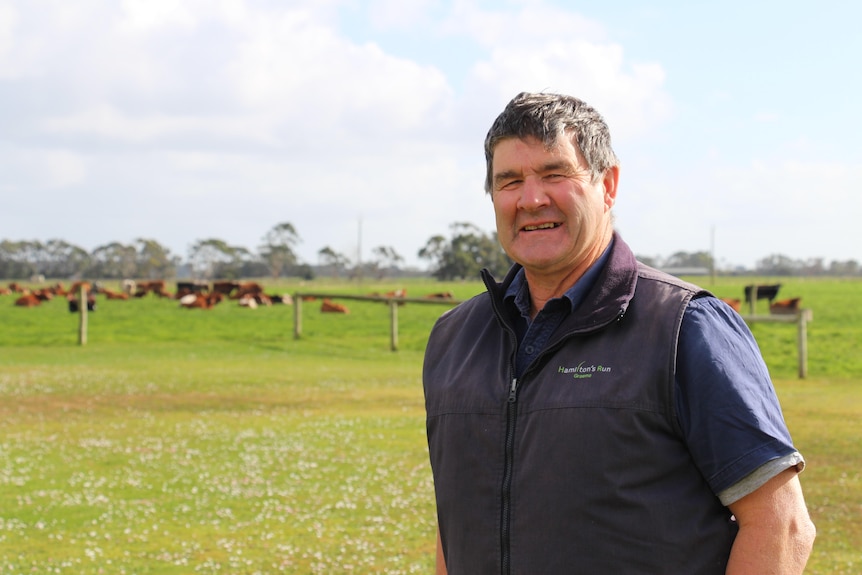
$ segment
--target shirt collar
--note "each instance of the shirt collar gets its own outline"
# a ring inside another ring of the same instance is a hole
[[[570,312],[575,310],[593,286],[597,278],[608,259],[613,243],[613,239],[601,255],[576,282],[573,286],[568,289],[560,298],[555,298],[549,301],[566,299],[570,304]],[[524,269],[522,267],[513,279],[506,291],[504,297],[504,301],[513,301],[520,312],[523,316],[529,318],[531,309],[531,302]]]

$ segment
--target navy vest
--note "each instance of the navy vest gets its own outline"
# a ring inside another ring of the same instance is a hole
[[[723,574],[738,527],[693,463],[674,415],[673,387],[677,339],[684,309],[691,298],[703,294],[695,287],[637,263],[626,245],[617,237],[607,266],[582,304],[560,326],[543,354],[529,367],[520,381],[513,382],[514,333],[501,311],[505,286],[488,282],[489,294],[480,295],[442,316],[432,332],[427,349],[424,371],[428,439],[443,547],[450,575],[657,574]]]

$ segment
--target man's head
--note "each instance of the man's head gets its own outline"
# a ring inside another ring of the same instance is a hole
[[[611,147],[608,128],[595,109],[572,97],[548,94],[519,94],[497,119],[489,132],[485,146],[488,163],[486,187],[493,201],[499,242],[510,258],[524,267],[531,286],[539,282],[562,288],[571,285],[601,254],[610,241],[613,233],[612,209],[616,200],[619,171],[618,161]]]
[[[611,140],[608,127],[601,115],[586,103],[574,97],[559,94],[522,92],[512,99],[490,128],[485,140],[486,174],[485,191],[490,194],[492,190],[492,163],[494,150],[501,140],[509,138],[535,138],[550,148],[562,137],[568,136],[589,167],[593,181],[602,177],[606,169],[619,165],[618,159],[611,146]]]

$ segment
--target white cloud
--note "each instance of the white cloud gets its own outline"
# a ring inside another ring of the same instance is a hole
[[[445,120],[452,93],[445,77],[439,70],[389,55],[373,44],[357,45],[340,36],[331,28],[300,13],[291,13],[259,21],[254,32],[243,39],[229,65],[230,84],[236,91],[245,109],[263,110],[279,122],[290,123],[286,131],[295,133],[298,124],[301,135],[323,137],[328,133],[347,138],[357,137],[368,138],[380,133],[381,139],[433,126]]]
[[[122,0],[121,4],[124,14],[120,27],[122,31],[132,32],[137,31],[144,32],[167,26],[178,26],[192,28],[198,23],[200,10],[206,10],[206,5],[199,2],[192,2],[188,0],[181,2],[170,0]]]
[[[25,149],[9,148],[4,146],[0,151],[5,161],[0,163],[0,169],[4,168],[4,186],[8,191],[4,199],[10,199],[14,196],[20,198],[30,198],[37,197],[46,198],[43,192],[61,191],[85,181],[89,174],[87,158],[83,155],[68,150],[44,148],[29,148]],[[39,208],[52,208],[50,204],[40,202]],[[40,193],[32,194],[37,189]]]
[[[488,50],[488,57],[473,66],[474,89],[482,99],[504,103],[520,91],[546,91],[568,93],[583,99],[595,107],[606,117],[616,138],[623,139],[640,136],[666,121],[671,111],[671,100],[664,90],[665,72],[658,63],[633,62],[626,58],[623,46],[610,41],[603,26],[576,13],[534,2],[527,4],[517,11],[490,13],[465,8],[461,16],[462,25]]]
[[[105,104],[94,108],[85,109],[68,116],[60,117],[47,117],[40,121],[41,130],[46,134],[94,137],[117,144],[132,143],[159,143],[170,146],[170,138],[190,137],[203,143],[216,138],[222,141],[232,141],[234,145],[254,143],[274,146],[277,142],[271,132],[269,119],[257,116],[210,117],[160,113],[130,115]]]
[[[379,29],[406,28],[414,26],[423,26],[427,22],[429,11],[436,3],[431,0],[412,0],[408,2],[403,0],[373,0],[369,3],[369,18],[373,26]]]
[[[62,189],[85,181],[88,172],[85,159],[79,154],[66,151],[50,151],[44,154],[42,166],[44,177],[47,177],[47,187]]]
[[[493,227],[492,207],[482,191],[482,139],[492,120],[512,96],[523,90],[561,91],[585,98],[607,117],[617,146],[626,148],[618,214],[620,227],[638,252],[668,255],[680,249],[706,249],[711,225],[717,228],[720,246],[730,234],[755,248],[738,248],[726,258],[738,261],[767,255],[766,248],[801,258],[807,250],[831,257],[854,257],[838,239],[838,229],[860,243],[854,215],[862,212],[856,193],[862,182],[859,168],[801,161],[819,142],[803,132],[772,158],[727,160],[728,144],[714,131],[699,134],[697,125],[687,128],[715,151],[691,151],[672,141],[667,129],[676,105],[667,89],[664,63],[636,58],[604,23],[537,2],[501,5],[489,11],[459,0],[449,4],[372,2],[363,4],[370,29],[385,27],[388,33],[434,26],[432,38],[450,38],[471,46],[470,58],[412,60],[390,42],[356,41],[337,26],[342,2],[244,2],[240,0],[173,2],[52,1],[37,10],[31,2],[0,0],[0,82],[0,119],[4,121],[3,189],[28,193],[55,190],[37,219],[0,213],[1,226],[10,237],[62,237],[88,245],[132,239],[117,234],[151,237],[169,244],[180,254],[193,239],[223,236],[229,243],[254,248],[266,229],[284,220],[294,223],[305,240],[300,249],[308,260],[325,244],[343,252],[356,243],[357,221],[363,218],[365,252],[377,245],[392,245],[410,260],[431,235],[447,232],[451,222],[470,221],[489,232]],[[89,216],[106,222],[89,230],[72,229],[58,199],[72,192],[101,200],[121,193],[136,198],[136,211],[110,201],[90,201]],[[729,116],[737,85],[714,97]],[[753,131],[751,109],[731,117]],[[699,158],[692,166],[676,164],[680,156]],[[773,121],[778,117],[763,113],[758,120]],[[444,19],[426,20],[444,10]],[[660,137],[664,149],[651,146]]]
[[[17,10],[11,1],[0,1],[0,79],[15,76],[14,58],[12,58],[12,48],[16,42],[15,32],[17,27],[18,17]]]

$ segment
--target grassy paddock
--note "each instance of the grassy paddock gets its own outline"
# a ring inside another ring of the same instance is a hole
[[[347,301],[349,316],[318,314],[313,304],[305,304],[302,340],[292,339],[292,308],[279,306],[247,310],[228,302],[208,311],[179,309],[176,302],[150,297],[125,302],[99,300],[97,311],[89,316],[89,345],[77,347],[77,316],[66,311],[64,301],[52,301],[33,309],[14,308],[11,295],[0,300],[0,573],[237,573],[431,573],[434,529],[433,493],[425,443],[421,382],[422,353],[429,328],[445,307],[410,304],[399,310],[399,353],[388,351],[388,310],[384,304]],[[862,359],[857,349],[862,336],[862,315],[844,304],[857,298],[860,282],[795,280],[784,284],[779,297],[800,297],[815,312],[809,333],[809,379],[796,380],[795,328],[761,323],[753,327],[771,370],[793,435],[810,464],[801,479],[820,535],[807,573],[828,574],[858,573],[862,565],[860,426]],[[278,285],[280,291],[312,290],[363,293],[407,287],[409,296],[448,290],[463,299],[481,291],[478,283],[450,284],[411,282],[356,285],[340,282]],[[740,297],[745,280],[725,278],[708,287],[721,296]]]

